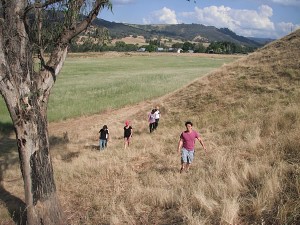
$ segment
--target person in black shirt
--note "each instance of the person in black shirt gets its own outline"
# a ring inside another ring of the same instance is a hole
[[[124,131],[124,148],[125,150],[128,146],[129,147],[130,142],[133,132],[132,130],[134,129],[130,126],[129,125],[129,121],[127,121],[125,122]]]
[[[99,149],[102,150],[107,147],[107,143],[109,139],[109,131],[107,125],[104,125],[102,129],[100,129],[99,134],[100,134],[99,137]]]

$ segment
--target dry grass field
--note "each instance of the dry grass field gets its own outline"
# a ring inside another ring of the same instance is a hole
[[[122,41],[126,43],[127,44],[132,44],[136,45],[136,44],[140,46],[145,45],[147,44],[145,38],[142,36],[132,37],[134,36],[128,36],[130,37],[125,37],[120,39],[116,39],[112,40],[113,45],[114,44],[119,41]]]
[[[300,218],[300,84],[300,29],[282,39],[274,42],[248,56],[226,65],[177,91],[160,98],[91,116],[77,118],[49,124],[50,138],[57,190],[67,220],[66,224],[79,225],[110,224],[149,225],[175,224],[179,225],[222,224],[300,224]],[[1,225],[15,224],[22,216],[19,212],[23,198],[23,184],[18,164],[11,159],[18,160],[17,152],[7,160],[6,168],[1,168],[1,195],[0,216]],[[185,129],[184,123],[187,119],[193,121],[195,130],[199,131],[209,151],[205,154],[197,142],[195,159],[189,173],[179,174],[180,158],[176,151],[180,132]],[[162,116],[158,129],[153,133],[148,133],[147,114],[156,105],[160,106]],[[101,152],[97,149],[99,127],[108,124],[111,135],[108,148]],[[125,120],[129,120],[134,129],[132,144],[129,149],[124,150],[122,135]]]

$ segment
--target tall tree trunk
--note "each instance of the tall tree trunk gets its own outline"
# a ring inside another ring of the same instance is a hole
[[[21,167],[24,182],[25,194],[25,200],[27,207],[27,219],[28,224],[63,224],[62,218],[62,214],[56,194],[56,189],[53,175],[53,171],[49,149],[47,122],[46,110],[44,104],[40,107],[39,100],[36,96],[31,96],[28,101],[28,103],[21,101],[21,105],[16,108],[20,109],[16,115],[19,119],[14,122]]]
[[[61,208],[56,193],[56,188],[53,175],[53,169],[49,149],[47,121],[47,107],[50,90],[54,83],[54,78],[53,71],[43,70],[35,71],[31,45],[25,28],[22,13],[26,5],[26,0],[19,1],[14,0],[5,2],[6,12],[4,15],[5,23],[0,22],[0,92],[4,98],[14,125],[15,130],[20,161],[20,166],[24,182],[26,210],[27,210],[27,224],[32,225],[46,225],[63,224],[64,220]],[[60,55],[66,56],[66,47],[59,51]],[[65,58],[56,57],[57,61],[62,63]]]
[[[27,225],[45,225],[64,224],[64,217],[57,197],[49,148],[47,121],[47,107],[50,91],[53,86],[66,58],[68,45],[71,39],[86,29],[97,16],[101,8],[106,6],[110,7],[109,0],[97,0],[93,1],[92,7],[88,7],[89,13],[78,22],[81,9],[85,7],[86,0],[74,0],[70,1],[58,0],[41,1],[15,0],[0,0],[0,93],[5,101],[14,125],[20,160],[20,165],[24,181],[25,197],[27,208]],[[49,9],[56,9],[58,14],[57,21],[61,19],[62,12],[64,12],[64,20],[59,22],[60,28],[53,37],[52,30],[55,26],[43,29],[43,13]],[[47,61],[44,55],[44,41],[51,51]],[[40,68],[36,69],[35,56],[39,57]],[[58,5],[62,6],[63,11],[59,10]],[[51,30],[49,37],[44,36]]]

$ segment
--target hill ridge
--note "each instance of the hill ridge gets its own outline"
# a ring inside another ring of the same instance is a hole
[[[231,81],[237,74],[233,71],[240,68],[238,67],[247,67],[250,69],[256,69],[256,78],[263,78],[265,74],[258,74],[259,72],[258,67],[261,71],[274,72],[278,76],[288,76],[284,70],[288,68],[288,69],[295,70],[299,69],[300,62],[300,30],[298,30],[280,39],[270,43],[255,52],[250,54],[246,57],[239,59],[236,61],[222,67],[211,73],[207,75],[210,83],[216,80],[223,78],[222,84],[228,79]],[[267,71],[266,64],[269,63],[272,65],[272,70]],[[276,64],[279,58],[283,58],[285,63],[281,59],[280,65]],[[202,78],[195,82],[199,85],[201,85]],[[190,87],[197,85],[195,83],[190,85]],[[244,74],[240,76],[247,76],[247,74]],[[283,66],[284,63],[284,69],[279,66]],[[182,93],[180,89],[178,92]],[[276,79],[275,75],[273,79]],[[298,64],[294,62],[299,62]],[[270,76],[270,74],[267,75]]]
[[[252,47],[260,47],[264,44],[270,41],[270,39],[262,39],[258,42],[254,39],[249,38],[241,36],[236,34],[232,31],[227,28],[223,28],[219,29],[213,26],[207,26],[200,24],[168,24],[160,25],[156,24],[146,25],[133,24],[112,22],[101,19],[96,19],[93,24],[94,25],[100,26],[104,27],[108,29],[110,34],[114,38],[120,38],[125,37],[131,35],[144,36],[147,40],[154,36],[158,36],[175,39],[181,39],[187,41],[191,41],[195,40],[198,36],[202,37],[201,41],[205,42],[224,41],[230,42],[247,46]]]

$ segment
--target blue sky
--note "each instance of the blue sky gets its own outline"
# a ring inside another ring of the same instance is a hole
[[[248,37],[280,38],[295,30],[300,28],[300,0],[194,0],[127,0],[110,0],[113,4],[113,12],[105,9],[99,14],[99,18],[113,22],[118,22],[136,24],[178,24],[182,23],[189,24],[193,23],[214,26],[218,28],[226,27],[240,35]]]

